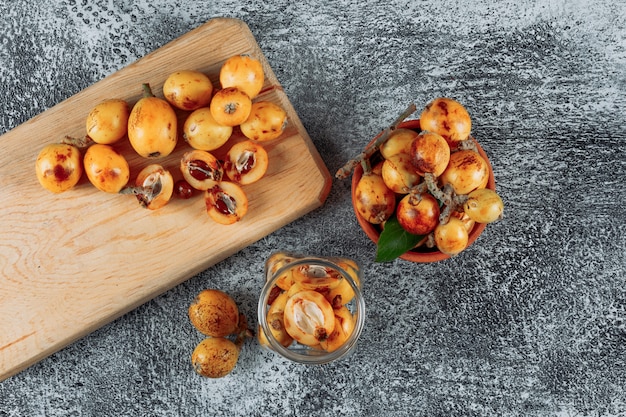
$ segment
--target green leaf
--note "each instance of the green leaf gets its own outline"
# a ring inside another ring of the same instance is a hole
[[[379,238],[377,246],[377,251],[375,261],[378,262],[389,262],[394,260],[417,245],[418,242],[424,238],[424,236],[409,233],[402,228],[398,222],[396,217],[393,216],[385,222],[385,226]]]

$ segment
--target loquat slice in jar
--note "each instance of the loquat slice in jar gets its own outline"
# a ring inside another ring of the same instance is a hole
[[[345,276],[337,286],[329,290],[329,291],[325,296],[334,308],[338,308],[342,305],[348,304],[355,296],[355,292],[347,278]],[[351,260],[347,260],[345,261],[339,261],[337,264],[352,280],[357,286],[360,286],[360,279],[357,271],[359,268],[355,262]]]
[[[287,293],[288,297],[289,298],[301,291],[307,290],[309,290],[302,285],[304,284],[294,282],[286,293]]]
[[[275,312],[273,313],[268,313],[266,319],[270,329],[272,335],[277,342],[286,347],[292,344],[294,339],[287,332],[284,325],[284,316],[283,312]],[[259,325],[259,341],[262,345],[266,346],[270,346],[268,339],[267,341],[267,336]]]
[[[329,290],[325,295],[327,299],[331,304],[335,308],[341,305],[348,304],[355,296],[354,290],[350,284],[347,279],[342,279],[339,284],[339,285]]]
[[[268,168],[269,162],[269,158],[267,152],[263,146],[250,140],[240,142],[236,143],[229,149],[223,165],[225,173],[231,180],[243,185],[251,184],[261,179],[265,174]]]
[[[289,298],[289,296],[287,292],[281,292],[271,303],[267,313],[269,315],[275,313],[283,313],[285,309],[286,304]]]
[[[335,325],[335,316],[333,308],[323,295],[313,290],[303,290],[290,297],[285,307],[284,316],[284,323],[286,331],[293,339],[302,344],[310,346],[316,346],[322,341],[328,338],[334,329]]]
[[[291,269],[287,269],[289,270],[284,271],[276,281],[276,285],[280,288],[285,291],[288,291],[294,283],[293,278],[293,273]]]
[[[302,265],[293,269],[293,282],[299,284],[306,289],[320,291],[328,290],[337,287],[344,278],[334,269],[322,266],[320,265],[310,264],[308,265]]]
[[[336,350],[342,346],[347,341],[354,330],[355,326],[355,320],[350,310],[345,305],[339,308],[334,310],[335,318],[335,322],[334,329],[326,339],[320,342],[320,347],[327,352],[331,352]]]

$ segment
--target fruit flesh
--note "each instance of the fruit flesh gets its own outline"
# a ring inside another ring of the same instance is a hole
[[[221,224],[228,225],[238,222],[247,214],[248,208],[248,200],[246,195],[242,188],[235,183],[224,181],[221,182],[206,190],[205,193],[205,205],[207,213],[211,219]]]
[[[320,293],[310,290],[303,290],[289,298],[285,306],[284,319],[285,328],[291,337],[300,343],[310,346],[318,345],[320,341],[325,340],[332,332],[334,328],[334,313],[331,305]]]

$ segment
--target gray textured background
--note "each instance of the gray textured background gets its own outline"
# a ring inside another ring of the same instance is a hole
[[[187,1],[165,0],[51,1],[0,0],[1,134],[216,16],[242,18],[250,27],[332,174],[411,101],[421,105],[440,94],[455,97],[467,106],[474,120],[474,133],[489,154],[506,207],[505,220],[488,228],[475,245],[454,259],[436,264],[373,264],[374,248],[358,227],[350,206],[349,181],[334,181],[326,205],[0,384],[0,416],[223,416],[595,416],[626,415],[626,200],[622,186],[626,165],[626,7],[622,1],[442,1],[336,1],[311,0],[306,7],[290,1]],[[188,357],[200,338],[187,319],[186,310],[197,291],[214,286],[232,294],[245,314],[254,319],[256,300],[263,281],[263,262],[271,252],[282,249],[352,257],[363,264],[368,312],[365,331],[353,357],[318,368],[287,363],[248,340],[234,373],[220,380],[203,379],[192,372]]]

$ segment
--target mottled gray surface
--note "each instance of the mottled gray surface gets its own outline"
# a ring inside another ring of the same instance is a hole
[[[506,207],[506,219],[489,227],[476,244],[455,259],[435,264],[373,264],[374,248],[356,224],[350,203],[348,181],[335,181],[325,205],[157,298],[0,384],[0,416],[318,416],[593,416],[626,415],[626,200],[622,186],[626,169],[626,8],[621,0],[436,2],[418,1],[360,2],[311,0],[306,7],[284,0],[264,4],[254,1],[90,0],[0,0],[1,134],[214,17],[225,16],[243,19],[250,27],[330,171],[334,172],[411,101],[421,105],[439,94],[455,97],[466,105],[474,118],[474,133],[489,154]],[[185,316],[188,304],[201,289],[215,287],[231,292],[245,314],[253,319],[266,256],[279,249],[353,257],[363,264],[368,312],[364,333],[354,356],[337,363],[315,368],[288,363],[248,342],[233,374],[219,380],[202,379],[191,371],[188,355],[200,338]]]

